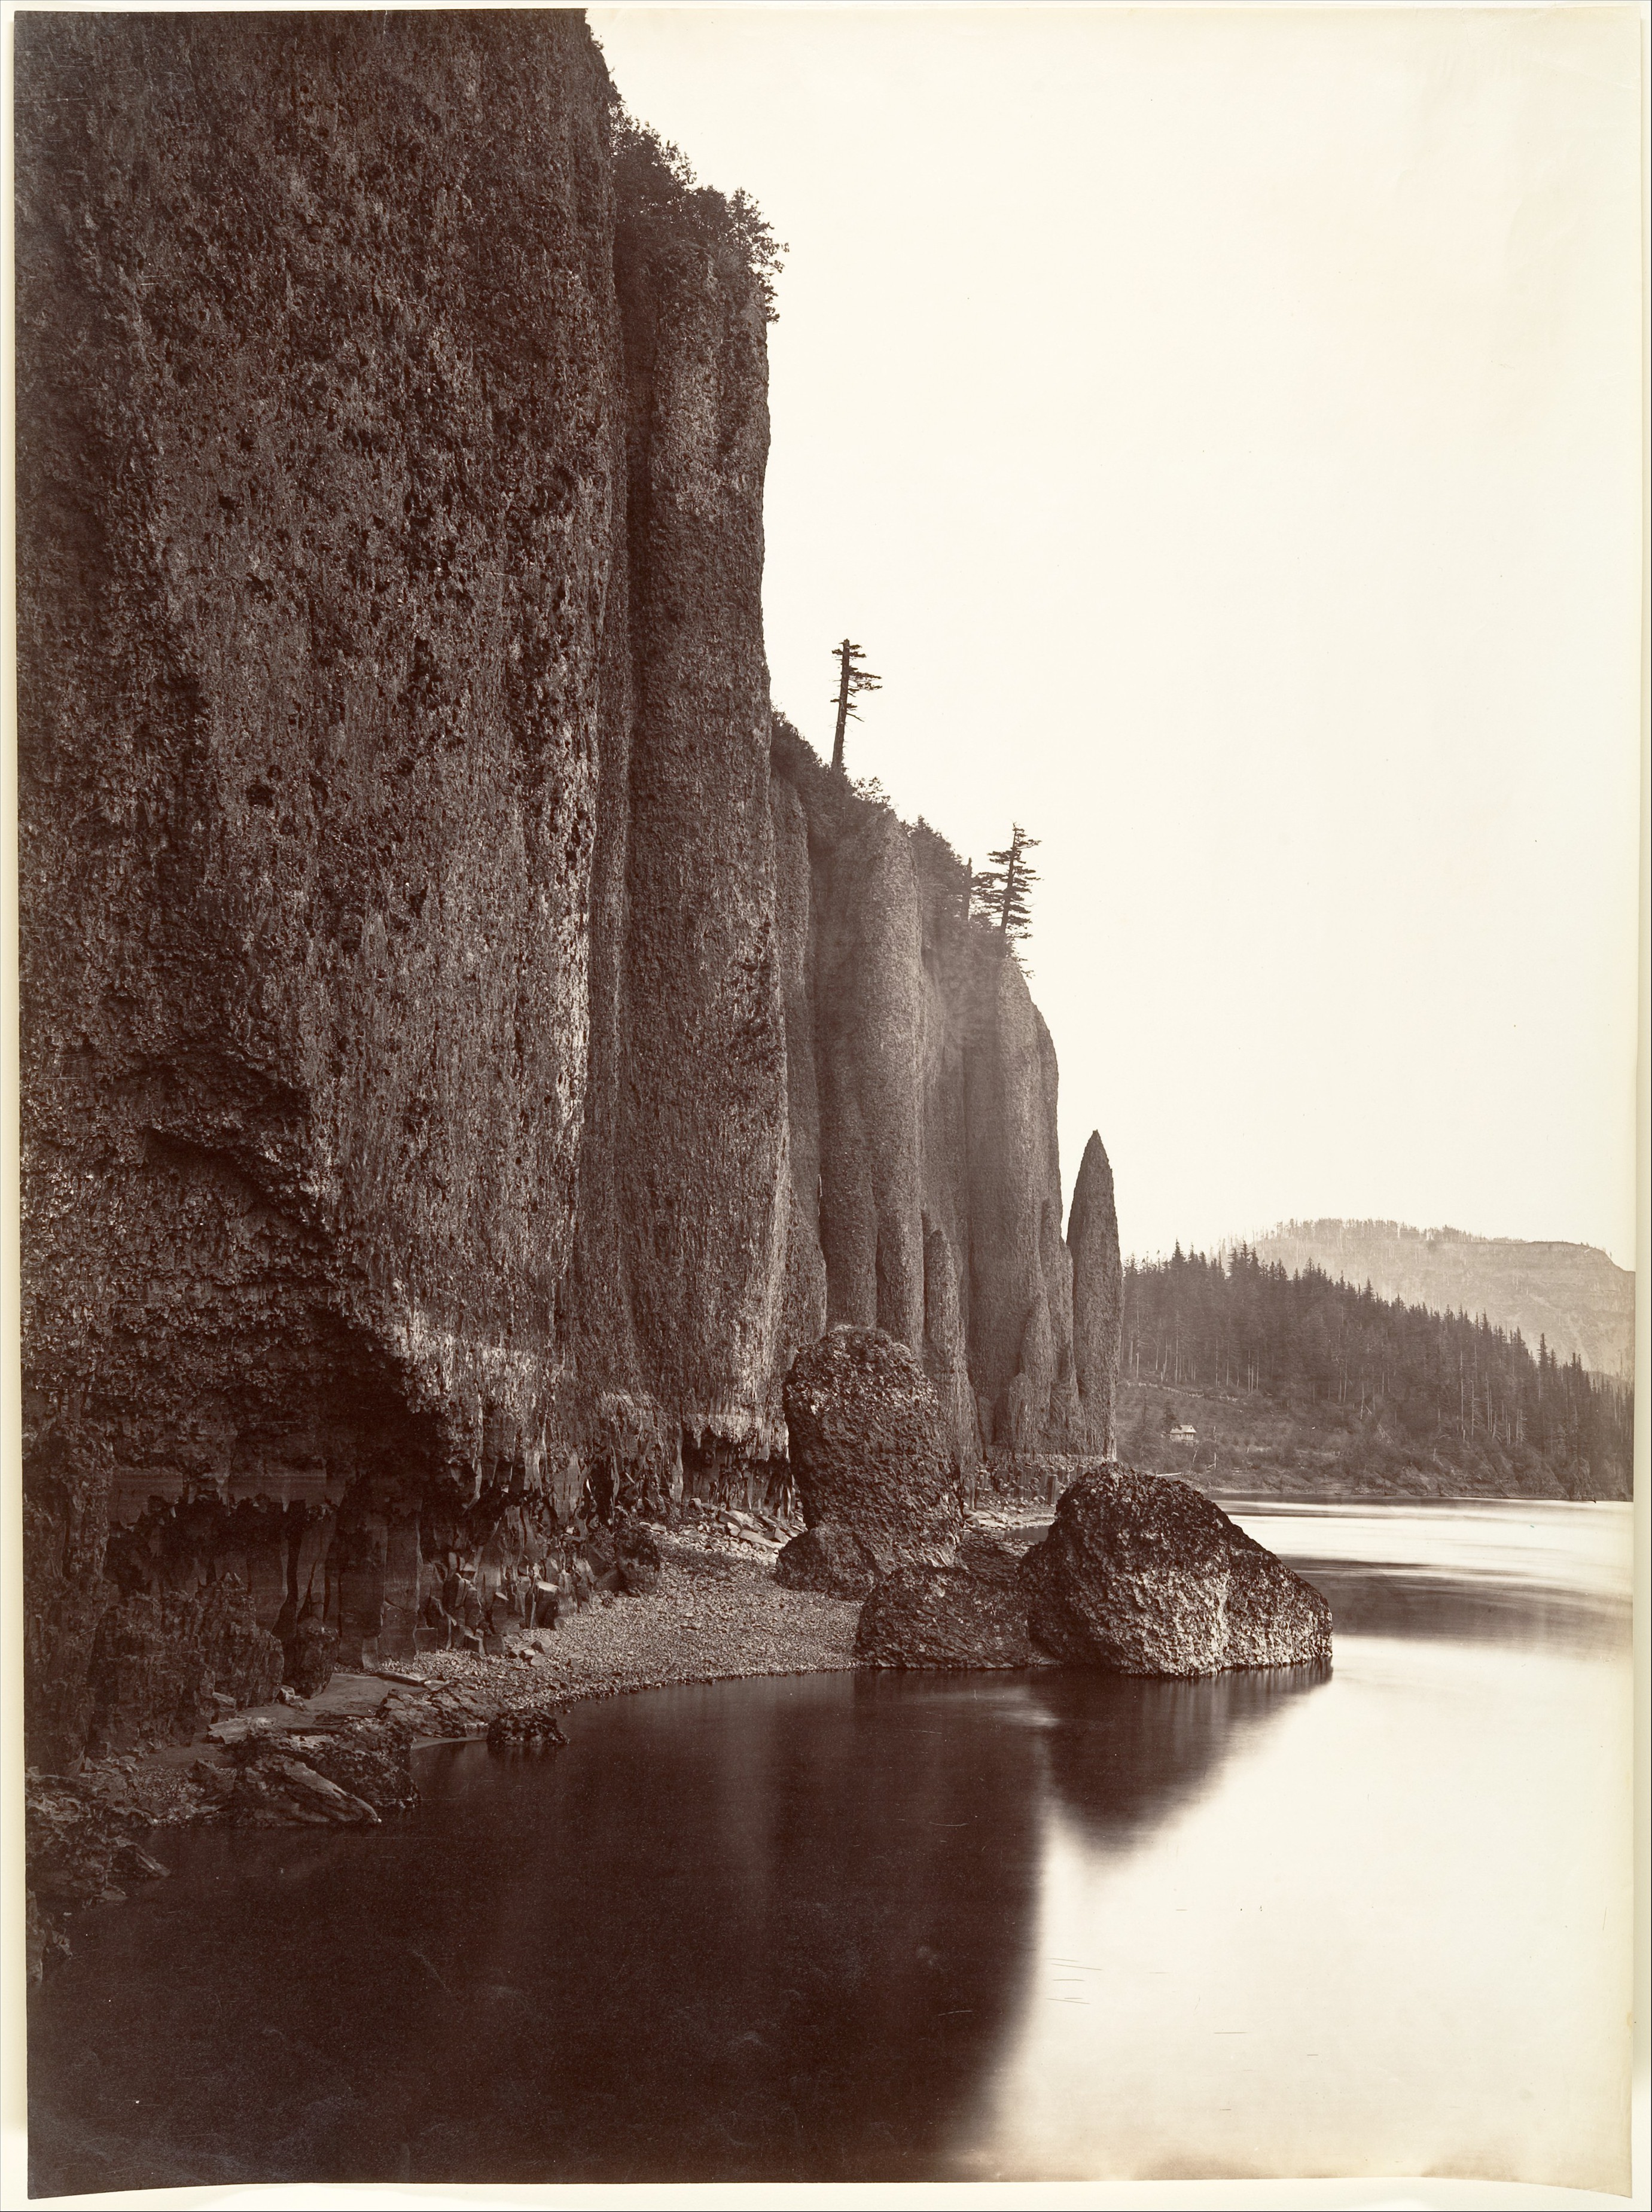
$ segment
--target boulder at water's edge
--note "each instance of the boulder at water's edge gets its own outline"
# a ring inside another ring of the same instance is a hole
[[[993,1546],[976,1546],[951,1567],[912,1566],[902,1568],[880,1581],[860,1610],[854,1649],[857,1663],[872,1667],[902,1668],[987,1668],[1026,1667],[1038,1656],[1029,1644],[1027,1592],[1014,1554]]]
[[[919,1359],[908,1348],[882,1330],[840,1325],[797,1356],[787,1375],[783,1395],[792,1468],[809,1528],[844,1529],[859,1540],[881,1572],[908,1565],[950,1565],[963,1528],[939,1399]]]
[[[846,1599],[864,1597],[873,1589],[878,1572],[877,1559],[853,1531],[830,1522],[805,1529],[782,1547],[775,1561],[775,1578],[782,1586],[811,1590]]]
[[[1051,1534],[1021,1563],[1032,1639],[1056,1658],[1139,1675],[1193,1676],[1237,1668],[1326,1662],[1331,1656],[1332,1610],[1323,1595],[1241,1529],[1203,1493],[1175,1478],[1141,1475],[1115,1463],[1080,1479],[1060,1498]]]

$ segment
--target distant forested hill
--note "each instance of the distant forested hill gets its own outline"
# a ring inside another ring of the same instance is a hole
[[[1243,1247],[1219,1259],[1175,1253],[1170,1261],[1126,1267],[1120,1455],[1139,1468],[1201,1474],[1218,1484],[1356,1490],[1627,1498],[1632,1470],[1632,1395],[1626,1382],[1588,1371],[1577,1352],[1561,1359],[1540,1336],[1535,1345],[1480,1319],[1384,1299],[1310,1266],[1293,1273]]]
[[[1634,1277],[1598,1249],[1582,1244],[1478,1237],[1449,1228],[1422,1231],[1390,1221],[1321,1219],[1285,1222],[1248,1243],[1259,1258],[1297,1271],[1312,1264],[1359,1287],[1369,1282],[1379,1296],[1443,1311],[1465,1311],[1535,1343],[1541,1335],[1564,1362],[1578,1353],[1588,1368],[1628,1378],[1633,1372]]]

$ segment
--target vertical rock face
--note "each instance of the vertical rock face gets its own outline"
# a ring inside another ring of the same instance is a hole
[[[979,1419],[968,1362],[968,1348],[962,1319],[957,1270],[944,1231],[932,1226],[925,1238],[925,1364],[941,1404],[955,1467],[972,1470],[979,1462],[981,1450]]]
[[[98,1632],[107,1601],[102,1574],[107,1540],[110,1476],[107,1448],[95,1434],[76,1434],[78,1423],[41,1422],[27,1439],[23,1500],[24,1659],[27,1755],[31,1764],[57,1764],[85,1743],[94,1707],[89,1674]]]
[[[105,1246],[111,1304],[169,1310],[139,1343],[188,1344],[216,1368],[225,1294],[277,1314],[261,1359],[272,1399],[289,1379],[279,1342],[302,1297],[329,1307],[344,1339],[331,1364],[303,1346],[307,1396],[318,1366],[429,1369],[473,1416],[507,1398],[531,1443],[541,1429],[556,1284],[569,1242],[585,1068],[585,915],[595,795],[596,676],[614,541],[613,297],[596,64],[576,24],[398,18],[384,29],[329,18],[69,18],[33,27],[20,52],[20,276],[28,325],[21,379],[26,953],[37,1200]]]
[[[542,1547],[558,1516],[623,1505],[782,1453],[781,1377],[832,1318],[882,1328],[912,1351],[939,1395],[955,1470],[991,1441],[1029,1450],[1066,1443],[1083,1419],[1054,1144],[1054,1056],[1014,963],[965,915],[964,869],[935,835],[858,797],[770,716],[760,616],[767,420],[763,295],[742,219],[614,118],[613,88],[577,14],[529,10],[430,15],[33,15],[17,25],[18,478],[28,1698],[31,1757],[53,1766],[135,1710],[113,1627],[94,1668],[100,1621],[180,1609],[233,1574],[264,1632],[320,1616],[342,1653],[411,1649],[422,1589],[460,1558],[486,1573]]]
[[[1077,1395],[1072,1370],[1071,1268],[1060,1230],[1060,1188],[1056,1127],[1057,1069],[1053,1045],[1017,966],[1001,958],[986,981],[980,1036],[968,1061],[968,1119],[972,1211],[970,1364],[977,1393],[992,1407],[992,1442],[1020,1451],[1067,1450],[1075,1427]]]
[[[776,910],[780,950],[787,1056],[789,1148],[788,1234],[782,1337],[787,1354],[814,1342],[825,1330],[828,1308],[826,1265],[820,1242],[820,1197],[822,1184],[820,1088],[816,1066],[813,908],[807,818],[799,793],[782,776],[771,778],[770,796],[774,835]]]
[[[571,1240],[586,1071],[587,926],[599,686],[624,473],[604,70],[576,16],[39,17],[17,41],[20,761],[30,1411],[116,1440],[116,1486],[133,1492],[209,1475],[275,1491],[538,1471],[552,1419],[558,1291]]]
[[[919,900],[906,830],[887,810],[876,808],[840,842],[831,857],[820,926],[817,973],[817,1056],[824,1080],[821,1208],[831,1319],[882,1329],[908,1346],[921,1346],[924,1323],[924,1277],[918,1047],[922,969]]]
[[[689,1426],[738,1443],[780,1441],[775,1364],[783,1306],[787,1225],[787,1066],[769,797],[769,705],[761,620],[762,501],[768,442],[765,322],[750,270],[732,243],[716,248],[663,225],[641,190],[622,204],[615,249],[628,390],[629,620],[633,714],[629,754],[619,1168],[624,1273],[645,1383]]]
[[[1091,1133],[1081,1161],[1069,1218],[1067,1243],[1072,1256],[1074,1364],[1078,1395],[1079,1450],[1112,1459],[1114,1455],[1114,1418],[1122,1320],[1122,1272],[1111,1167],[1098,1133]]]
[[[955,1467],[973,1469],[987,1444],[1029,1453],[1078,1449],[1083,1425],[1073,1359],[1072,1262],[1061,1234],[1054,1050],[1020,971],[995,932],[967,920],[967,868],[926,824],[911,829],[827,772],[788,725],[778,720],[773,759],[788,823],[800,823],[811,860],[808,915],[787,924],[787,956],[805,964],[809,982],[788,1033],[795,1099],[805,1057],[809,1149],[818,1147],[819,1178],[793,1182],[804,1250],[823,1256],[830,1319],[884,1330],[919,1352],[941,1399]]]
[[[283,1652],[273,1634],[258,1625],[249,1594],[239,1581],[228,1577],[211,1583],[201,1595],[164,1600],[137,1595],[110,1608],[101,1618],[90,1669],[95,1702],[94,1749],[119,1751],[158,1735],[184,1741],[216,1717],[215,1692],[252,1705],[272,1699],[283,1677]]]

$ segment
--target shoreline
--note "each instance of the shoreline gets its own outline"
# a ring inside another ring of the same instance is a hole
[[[653,1531],[662,1557],[659,1587],[644,1594],[603,1594],[558,1628],[511,1633],[517,1648],[498,1656],[440,1650],[357,1673],[339,1671],[315,1697],[228,1714],[187,1741],[161,1743],[88,1759],[74,1775],[28,1775],[29,1979],[38,1984],[49,1960],[68,1950],[63,1923],[86,1910],[124,1901],[128,1886],[167,1874],[150,1850],[168,1828],[283,1825],[234,1800],[249,1737],[278,1761],[282,1738],[294,1736],[293,1759],[313,1759],[324,1773],[343,1757],[388,1785],[378,1802],[387,1817],[411,1798],[413,1752],[484,1737],[495,1717],[554,1714],[621,1695],[752,1679],[856,1670],[853,1647],[861,1601],[785,1588],[774,1578],[778,1543],[701,1521]],[[1214,1498],[1229,1513],[1309,1507],[1525,1504],[1531,1500],[1297,1497],[1229,1492]],[[1050,1522],[1048,1509],[1029,1500],[979,1509],[968,1519],[982,1532],[1035,1540]],[[378,1819],[367,1782],[329,1812],[298,1811],[285,1824]]]
[[[88,1759],[75,1773],[26,1775],[28,1981],[35,1985],[69,1949],[69,1924],[82,1911],[124,1902],[129,1887],[169,1874],[152,1852],[167,1829],[369,1823],[402,1812],[416,1797],[410,1764],[415,1750],[483,1737],[495,1717],[550,1714],[623,1694],[762,1677],[851,1670],[861,1601],[785,1588],[774,1578],[779,1544],[749,1519],[708,1516],[652,1530],[662,1556],[659,1586],[645,1594],[603,1593],[557,1629],[508,1632],[515,1649],[496,1656],[440,1650],[358,1673],[339,1670],[313,1698],[240,1710],[185,1741],[162,1742]],[[236,1797],[249,1737],[280,1767],[282,1738],[295,1738],[291,1757],[343,1782],[320,1811],[313,1800],[282,1817]],[[971,1515],[972,1524],[997,1533],[1048,1525],[1047,1512],[1012,1503]]]
[[[191,1770],[203,1765],[228,1765],[231,1747],[248,1733],[342,1732],[357,1721],[397,1720],[414,1747],[481,1735],[493,1715],[590,1702],[632,1692],[775,1675],[853,1670],[853,1639],[861,1602],[783,1587],[773,1577],[778,1543],[734,1537],[705,1522],[653,1529],[663,1559],[659,1588],[645,1594],[606,1594],[557,1628],[529,1632],[531,1648],[485,1656],[439,1650],[336,1674],[313,1698],[242,1710],[185,1741],[156,1743],[88,1759],[76,1775],[39,1778],[94,1796],[121,1816],[161,1828],[222,1817],[222,1808],[191,1783]],[[1473,1492],[1424,1498],[1383,1492],[1241,1488],[1184,1476],[1229,1513],[1292,1507],[1412,1507],[1577,1503]],[[1050,1525],[1048,1505],[1027,1498],[978,1508],[966,1516],[970,1526],[1001,1536],[1019,1530],[1030,1543]],[[424,1719],[454,1724],[422,1729]]]
[[[760,1676],[853,1669],[853,1644],[861,1602],[785,1588],[774,1580],[771,1561],[701,1541],[689,1546],[677,1531],[656,1533],[663,1561],[659,1587],[645,1595],[615,1594],[606,1604],[592,1604],[558,1629],[538,1632],[536,1650],[483,1657],[462,1651],[426,1651],[405,1664],[405,1672],[426,1676],[426,1692],[390,1680],[383,1706],[408,1712],[429,1698],[475,1698],[503,1713],[550,1704],[564,1707],[635,1692]]]
[[[68,1955],[74,1924],[82,1912],[125,1902],[129,1888],[170,1873],[153,1854],[167,1829],[270,1825],[232,1804],[248,1738],[279,1749],[282,1737],[295,1737],[295,1760],[325,1746],[319,1765],[365,1761],[388,1785],[380,1800],[387,1815],[407,1801],[414,1750],[484,1736],[495,1717],[551,1712],[631,1692],[756,1677],[850,1670],[860,1601],[786,1589],[774,1579],[774,1545],[700,1527],[656,1531],[663,1563],[655,1590],[596,1598],[562,1626],[513,1638],[524,1648],[487,1656],[442,1650],[355,1674],[339,1670],[314,1698],[246,1709],[225,1717],[191,1738],[88,1758],[74,1774],[27,1774],[27,1980],[38,1986],[52,1962]],[[331,1820],[377,1820],[354,1795],[334,1806]],[[328,1818],[305,1812],[289,1825]]]

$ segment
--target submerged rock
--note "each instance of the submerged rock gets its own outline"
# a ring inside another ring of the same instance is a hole
[[[560,1724],[561,1708],[552,1705],[519,1709],[497,1714],[489,1724],[486,1740],[490,1749],[507,1749],[547,1744],[558,1747],[567,1744],[567,1737]]]
[[[1175,1478],[1141,1475],[1115,1463],[1080,1479],[1060,1498],[1051,1534],[1021,1563],[1031,1636],[1054,1656],[1129,1674],[1193,1676],[1237,1668],[1324,1662],[1331,1657],[1332,1610],[1323,1595],[1245,1533],[1201,1492]]]
[[[270,1753],[241,1769],[230,1810],[237,1824],[254,1826],[296,1825],[377,1825],[380,1816],[369,1803],[328,1779],[301,1757]]]
[[[839,1325],[797,1357],[787,1377],[784,1397],[792,1468],[811,1530],[829,1526],[857,1538],[882,1572],[906,1565],[951,1565],[963,1527],[938,1397],[914,1353],[883,1331]]]
[[[775,1579],[784,1587],[813,1591],[845,1599],[867,1596],[878,1578],[878,1562],[871,1551],[853,1531],[833,1522],[806,1529],[783,1546],[775,1559]]]
[[[169,1878],[171,1869],[135,1841],[128,1839],[117,1849],[113,1863],[113,1870],[121,1880],[128,1881],[149,1881]]]
[[[58,1922],[58,1917],[41,1905],[32,1887],[26,1892],[26,1961],[27,1984],[38,1986],[50,1972],[72,1956],[70,1942]]]
[[[987,1668],[1024,1667],[1031,1662],[1026,1596],[1013,1555],[1005,1553],[1002,1568],[914,1566],[900,1569],[881,1580],[863,1607],[857,1629],[854,1657],[863,1666],[902,1668]]]

